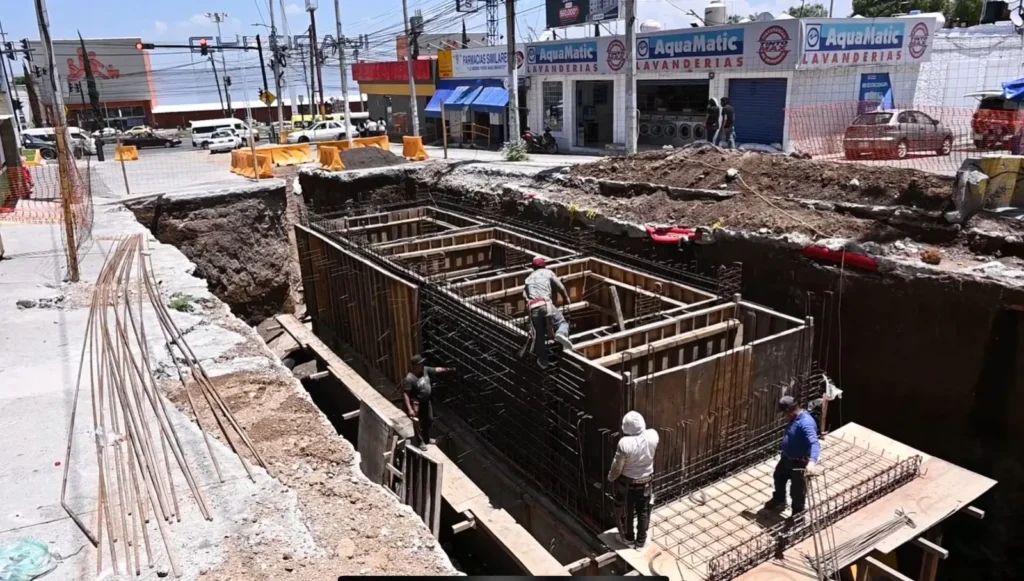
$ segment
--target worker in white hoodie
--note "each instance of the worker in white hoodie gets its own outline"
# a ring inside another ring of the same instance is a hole
[[[646,429],[645,421],[642,415],[635,411],[629,411],[622,419],[622,433],[607,479],[613,483],[620,479],[625,486],[625,510],[624,521],[619,528],[618,539],[624,544],[640,549],[646,546],[653,496],[654,457],[659,440],[659,435],[654,429]],[[633,518],[637,518],[635,537]]]

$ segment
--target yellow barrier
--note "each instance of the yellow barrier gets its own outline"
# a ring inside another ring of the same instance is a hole
[[[264,146],[256,149],[258,155],[265,155],[270,157],[273,164],[280,166],[296,165],[313,161],[313,157],[311,147],[309,143],[303,143],[301,144],[279,145]]]
[[[423,146],[422,138],[417,136],[403,136],[403,157],[416,161],[422,161],[428,159],[428,155]]]
[[[253,178],[257,176],[261,179],[270,178],[274,176],[271,156],[257,154],[254,161],[254,157],[251,151],[241,150],[233,150],[231,157],[231,172],[244,177]]]
[[[387,135],[382,135],[380,136],[370,137],[354,139],[353,141],[364,147],[375,146],[385,150],[390,150],[390,144]]]
[[[318,148],[325,147],[335,147],[341,152],[346,151],[351,148],[362,147],[364,146],[358,143],[358,139],[354,139],[351,143],[347,140],[337,141],[330,141],[320,142],[317,144]]]
[[[341,171],[346,168],[340,157],[340,152],[339,148],[331,146],[327,146],[320,144],[318,147],[319,162],[322,169],[329,171]]]
[[[988,177],[984,193],[984,206],[988,208],[1001,208],[1010,206],[1019,207],[1024,207],[1024,180],[1019,178],[1019,172],[1024,163],[1024,157],[1013,155],[993,155],[982,157],[979,163],[982,170]]]
[[[40,154],[40,150],[34,149],[27,149],[22,151],[22,155],[25,159],[25,165],[30,166],[38,166],[42,164],[42,157]]]
[[[134,161],[139,159],[138,152],[136,146],[126,146],[118,145],[115,150],[115,161]]]

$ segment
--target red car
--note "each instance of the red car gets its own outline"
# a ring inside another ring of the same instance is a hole
[[[978,149],[1008,149],[1010,139],[1016,133],[1017,123],[1018,103],[1003,98],[1001,90],[974,92],[964,96],[979,98],[978,106],[972,117],[972,136],[974,144]]]

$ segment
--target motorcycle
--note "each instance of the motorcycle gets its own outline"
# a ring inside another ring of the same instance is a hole
[[[527,127],[523,134],[523,139],[527,144],[530,152],[534,152],[550,154],[558,154],[558,147],[557,143],[551,134],[550,129],[546,127],[543,134],[537,134],[532,132]]]

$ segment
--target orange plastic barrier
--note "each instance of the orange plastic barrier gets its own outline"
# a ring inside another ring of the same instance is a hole
[[[270,157],[273,164],[280,166],[285,166],[296,165],[313,161],[313,157],[311,147],[309,143],[301,143],[303,144],[279,145],[270,145],[257,148],[257,155],[266,155]]]
[[[370,137],[354,139],[353,141],[363,147],[375,146],[385,150],[390,150],[390,144],[387,135],[382,135],[380,136]]]
[[[428,159],[428,155],[423,146],[422,138],[418,136],[403,136],[403,156],[408,159],[416,161],[422,161]]]
[[[346,168],[340,157],[340,151],[337,147],[321,145],[318,146],[319,161],[321,168],[328,171],[341,171]]]
[[[136,146],[126,146],[118,145],[115,150],[115,161],[134,161],[139,159],[138,152]]]
[[[358,142],[358,139],[354,139],[351,143],[347,140],[318,142],[317,146],[318,148],[325,147],[335,147],[341,152],[345,151],[351,148],[360,147],[364,146]]]
[[[231,167],[231,172],[249,178],[254,178],[258,175],[259,179],[270,178],[274,176],[271,156],[258,154],[254,157],[251,151],[241,150],[232,150]]]

